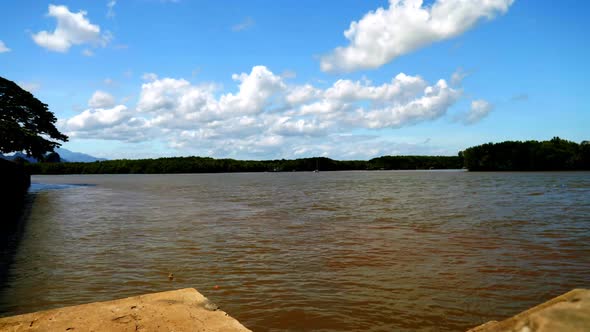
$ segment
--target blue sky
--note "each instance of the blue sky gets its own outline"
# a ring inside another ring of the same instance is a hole
[[[588,84],[590,23],[584,17],[590,5],[582,1],[471,0],[403,1],[275,1],[107,0],[47,2],[36,0],[10,0],[2,2],[0,13],[0,75],[18,83],[48,105],[58,118],[58,127],[71,138],[63,147],[107,158],[132,158],[193,155],[255,159],[325,156],[337,159],[365,159],[381,155],[400,154],[452,155],[469,146],[492,141],[563,138],[579,142],[590,138],[590,95],[584,91]]]

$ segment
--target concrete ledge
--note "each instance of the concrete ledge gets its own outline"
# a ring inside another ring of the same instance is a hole
[[[498,322],[494,321],[489,322],[469,330],[468,332],[551,332],[555,331],[566,332],[590,331],[590,290],[580,289],[576,289],[523,312],[506,320]]]
[[[196,290],[191,288],[144,295],[106,302],[99,302],[27,314],[4,318],[0,318],[0,331],[156,331],[198,331],[209,332],[220,331],[237,332],[250,331],[233,318],[221,310]]]

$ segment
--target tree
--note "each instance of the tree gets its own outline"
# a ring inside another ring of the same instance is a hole
[[[468,148],[463,153],[465,166],[470,170],[477,171],[540,171],[563,170],[575,170],[590,169],[590,145],[584,143],[580,144],[559,138],[555,137],[549,141],[528,141],[524,142],[516,141],[507,141],[499,143],[490,143]]]
[[[55,152],[52,152],[45,156],[44,162],[51,163],[59,163],[61,162],[61,158],[59,154]]]
[[[23,151],[28,155],[38,159],[42,159],[45,153],[52,151],[61,144],[54,140],[65,141],[69,140],[67,136],[59,132],[55,126],[56,118],[53,113],[49,111],[47,105],[41,102],[30,93],[22,89],[15,83],[0,76],[0,152],[5,153]]]

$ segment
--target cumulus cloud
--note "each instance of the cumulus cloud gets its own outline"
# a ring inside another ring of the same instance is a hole
[[[134,116],[133,110],[128,109],[126,105],[117,105],[111,108],[100,108],[96,109],[92,108],[85,110],[79,114],[68,119],[59,120],[57,124],[58,128],[68,133],[71,139],[79,138],[84,139],[93,139],[114,140],[124,142],[145,142],[154,138],[152,129],[147,125],[145,119]]]
[[[12,49],[8,48],[2,40],[0,40],[0,53],[4,53],[12,51],[10,50]]]
[[[95,46],[105,46],[111,40],[111,36],[108,32],[101,35],[101,30],[99,26],[91,23],[86,17],[87,12],[82,10],[76,13],[71,12],[66,5],[49,5],[48,16],[53,17],[57,20],[57,25],[54,31],[50,32],[44,30],[32,35],[34,42],[38,45],[52,51],[59,52],[66,52],[74,45],[89,44]]]
[[[389,150],[369,149],[369,144],[354,143],[361,138],[353,133],[358,130],[394,129],[442,118],[463,95],[462,88],[450,85],[444,79],[431,83],[421,77],[400,73],[387,82],[375,84],[367,80],[338,80],[324,89],[311,84],[291,85],[264,66],[254,66],[249,72],[232,75],[236,84],[235,91],[222,91],[220,85],[212,83],[197,84],[185,79],[150,75],[142,85],[135,106],[115,105],[115,97],[97,90],[89,101],[90,108],[71,118],[60,121],[60,128],[75,138],[89,138],[139,142],[155,138],[182,152],[228,157],[289,157],[306,155],[317,152],[312,146],[321,146],[323,153],[336,153],[352,157],[364,153],[374,155]],[[472,120],[485,116],[485,101],[474,101]],[[346,149],[342,144],[346,139],[360,148],[356,152],[344,153]],[[340,146],[340,150],[329,148],[328,140]]]
[[[89,107],[94,108],[107,108],[111,107],[115,105],[115,98],[110,94],[106,92],[98,90],[92,96],[89,100],[88,103]]]
[[[477,122],[486,117],[493,109],[493,105],[485,100],[473,100],[470,109],[465,118],[464,121],[465,124],[473,124]]]
[[[127,107],[123,105],[118,105],[112,108],[89,109],[67,120],[65,124],[69,130],[75,131],[92,130],[100,128],[111,127],[120,123],[127,117]]]
[[[232,75],[233,80],[239,82],[239,91],[235,94],[229,93],[221,96],[219,103],[222,112],[253,113],[257,113],[263,109],[274,95],[285,88],[284,84],[281,77],[274,74],[263,66],[254,66],[250,74],[245,73]]]
[[[365,121],[367,127],[372,128],[386,128],[384,127],[396,128],[438,118],[445,114],[449,107],[453,105],[458,100],[461,95],[460,91],[450,88],[444,80],[439,80],[434,86],[430,86],[425,89],[423,96],[416,99],[411,100],[406,103],[396,104],[380,109],[368,111],[369,112],[361,111],[360,113]]]
[[[321,90],[316,88],[309,84],[305,84],[305,85],[293,87],[286,96],[286,100],[293,105],[301,104],[316,98],[321,95]]]
[[[449,39],[459,35],[475,26],[477,22],[483,19],[492,19],[499,14],[506,13],[514,0],[437,0],[431,5],[423,5],[423,0],[389,0],[389,8],[379,8],[366,14],[360,21],[353,21],[343,35],[350,41],[348,46],[337,48],[321,58],[321,69],[328,72],[339,71],[352,71],[362,69],[372,69],[377,68],[391,61],[397,57],[438,41]]]

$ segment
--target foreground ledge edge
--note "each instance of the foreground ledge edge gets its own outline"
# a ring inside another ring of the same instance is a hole
[[[9,317],[0,318],[0,331],[120,331],[196,331],[211,332],[224,331],[235,332],[250,331],[239,322],[220,309],[195,289],[191,288],[148,294],[110,301],[85,304],[43,311]]]
[[[467,331],[468,332],[547,332],[552,331],[567,332],[590,331],[590,290],[586,289],[575,289],[525,311],[503,321],[491,321]]]

